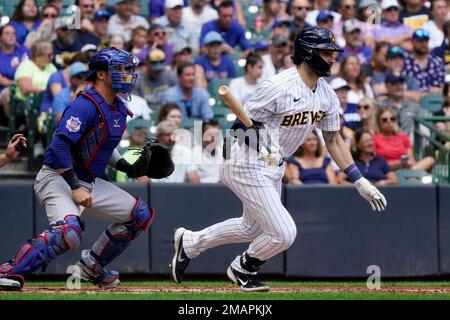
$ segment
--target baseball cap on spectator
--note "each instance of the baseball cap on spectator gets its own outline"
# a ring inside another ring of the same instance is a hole
[[[390,48],[389,48],[386,54],[386,59],[391,59],[397,57],[405,58],[404,57],[404,50],[400,47],[395,46]]]
[[[272,29],[285,26],[285,27],[289,27],[291,23],[289,20],[283,19],[282,20],[276,19],[272,26]]]
[[[142,129],[144,129],[148,135],[150,134],[150,130],[151,122],[148,120],[137,118],[138,119],[133,119],[127,122],[127,126],[128,134],[131,136],[135,130]]]
[[[69,66],[69,74],[70,78],[72,78],[78,76],[87,76],[89,72],[88,66],[80,62],[76,62]]]
[[[404,77],[400,75],[396,75],[392,73],[388,73],[390,74],[387,74],[385,79],[385,83],[390,84],[401,82],[404,82],[405,80],[405,78]]]
[[[208,45],[214,43],[223,43],[224,41],[223,37],[217,32],[215,31],[211,31],[207,33],[204,40],[204,45]]]
[[[382,10],[384,10],[388,9],[392,7],[400,8],[400,6],[397,0],[383,0],[381,4]]]
[[[180,47],[175,50],[174,51],[174,55],[183,54],[192,54],[192,52],[193,52],[191,47],[187,46],[185,47]]]
[[[149,31],[150,32],[151,32],[158,29],[164,29],[164,28],[161,24],[155,23],[154,23],[150,26]]]
[[[369,6],[373,6],[378,5],[378,2],[375,0],[363,0],[359,2],[358,7],[359,9],[363,9],[369,7]]]
[[[111,17],[111,13],[109,11],[105,10],[99,10],[95,12],[93,19],[93,21],[98,21],[104,19],[110,20],[108,19]]]
[[[323,22],[329,19],[334,20],[334,16],[332,15],[331,11],[325,10],[321,10],[317,16],[316,21],[317,23],[322,22]]]
[[[184,7],[184,1],[182,0],[166,0],[165,3],[165,8],[170,9],[172,9],[180,6],[183,7]]]
[[[333,90],[337,90],[344,89],[350,90],[351,89],[346,80],[342,78],[338,77],[336,77],[330,82],[330,86],[331,86]]]
[[[346,33],[351,33],[358,30],[358,31],[362,31],[361,30],[358,24],[355,20],[351,19],[349,19],[345,21],[343,27],[343,32]]]
[[[424,40],[424,39],[428,40],[430,39],[430,35],[429,31],[422,29],[417,29],[413,34],[412,39],[415,40]]]
[[[165,61],[166,57],[164,52],[158,49],[152,49],[149,54],[148,57],[148,65],[152,70],[159,71],[163,70],[165,67]]]
[[[285,36],[277,34],[273,36],[271,40],[271,44],[276,47],[283,46],[287,45],[288,44],[288,40]]]
[[[267,50],[269,47],[270,46],[270,42],[266,40],[262,40],[257,42],[254,44],[254,51],[260,51]]]
[[[89,43],[85,45],[81,48],[80,52],[81,51],[82,53],[87,52],[97,52],[97,46],[93,44]]]

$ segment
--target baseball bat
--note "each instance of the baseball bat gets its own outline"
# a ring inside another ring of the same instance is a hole
[[[253,123],[252,121],[241,105],[233,94],[230,90],[228,86],[224,85],[223,85],[218,88],[218,92],[220,96],[225,103],[233,112],[237,117],[245,126],[249,128],[253,127]]]

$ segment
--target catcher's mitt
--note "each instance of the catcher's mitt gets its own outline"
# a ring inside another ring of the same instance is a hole
[[[155,140],[148,140],[142,149],[138,152],[140,156],[132,166],[133,170],[137,177],[142,176],[147,176],[151,178],[159,179],[164,178],[169,176],[173,173],[174,169],[174,164],[171,158],[170,151],[166,145],[159,143]]]

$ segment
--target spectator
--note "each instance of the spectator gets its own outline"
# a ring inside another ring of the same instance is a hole
[[[429,44],[429,48],[433,49],[441,46],[444,40],[444,26],[448,12],[448,5],[447,0],[435,0],[431,2],[431,6],[430,13],[431,11],[432,20],[427,21],[422,27],[422,29],[426,30],[434,36],[430,38]]]
[[[127,160],[127,163],[134,164],[139,157],[139,152],[138,154],[137,149],[142,148],[145,144],[146,140],[148,140],[150,136],[150,132],[149,130],[151,123],[149,120],[139,119],[134,119],[127,122],[127,130],[128,132],[130,145],[128,149],[122,156],[123,159]],[[145,183],[149,182],[150,179],[146,176],[139,177],[135,179],[129,178],[126,173],[117,170],[116,175],[116,182],[120,183],[124,183],[137,180],[138,182]]]
[[[226,0],[219,5],[218,11],[219,19],[203,24],[200,37],[200,48],[204,47],[204,39],[207,33],[211,31],[215,31],[221,34],[226,43],[223,44],[221,52],[230,54],[234,52],[234,48],[239,45],[244,52],[244,55],[248,54],[251,45],[245,36],[245,29],[238,22],[233,20],[234,11],[233,2]]]
[[[242,105],[249,99],[253,91],[258,87],[261,82],[260,80],[262,75],[263,67],[263,62],[262,58],[258,55],[254,53],[250,53],[246,58],[245,71],[245,75],[238,78],[232,79],[229,85],[231,91]]]
[[[253,46],[253,52],[259,56],[262,57],[265,55],[269,54],[269,48],[271,44],[271,42],[267,40],[260,40],[262,41],[257,41]]]
[[[153,179],[152,182],[179,183],[185,182],[194,183],[199,183],[200,181],[197,171],[198,170],[197,166],[193,162],[193,156],[190,148],[185,146],[180,143],[175,143],[174,139],[176,128],[175,124],[170,121],[162,121],[157,125],[156,134],[156,138],[158,142],[168,145],[172,149],[171,153],[175,168],[174,172],[168,177],[164,179]]]
[[[387,51],[385,60],[386,70],[378,74],[372,76],[371,80],[371,84],[375,94],[377,98],[384,99],[387,93],[385,84],[386,74],[392,73],[396,75],[401,75],[404,77],[406,86],[404,92],[404,97],[414,101],[418,102],[423,95],[419,86],[418,80],[411,76],[403,73],[405,62],[405,54],[403,49],[399,47],[392,47]]]
[[[9,86],[14,83],[14,75],[19,65],[31,56],[30,50],[24,46],[17,43],[16,40],[16,32],[14,28],[11,24],[7,24],[0,27],[0,103],[3,113],[8,119],[10,115],[9,102],[10,95]],[[7,124],[7,120],[5,119],[4,123]]]
[[[141,16],[133,14],[133,4],[134,0],[113,0],[116,6],[117,13],[111,16],[108,23],[108,29],[107,33],[110,35],[115,35],[119,34],[123,36],[125,41],[126,42],[130,41],[131,37],[132,30],[138,26],[142,26],[146,29],[149,29],[149,24],[145,18]]]
[[[349,55],[343,59],[341,68],[340,72],[340,76],[347,81],[350,87],[350,91],[348,93],[347,103],[356,105],[360,100],[364,97],[374,98],[373,92],[370,86],[367,82],[359,60],[355,55]]]
[[[132,53],[137,56],[140,61],[141,64],[146,62],[145,61],[145,54],[149,53],[147,42],[148,35],[148,31],[144,27],[138,26],[132,32],[131,40],[129,44],[128,45],[128,51]]]
[[[94,28],[93,35],[99,39],[101,43],[105,43],[106,42],[108,37],[107,38],[108,25],[111,14],[109,11],[105,10],[99,10],[95,12],[93,19],[93,26]]]
[[[80,11],[81,25],[81,30],[85,32],[94,33],[94,27],[92,21],[94,17],[95,11],[95,0],[75,0],[74,4],[78,7]]]
[[[439,57],[444,61],[445,65],[445,69],[448,74],[450,71],[450,20],[447,20],[444,25],[444,34],[445,38],[440,46],[432,50],[432,54]]]
[[[405,73],[417,79],[421,90],[426,92],[431,91],[429,92],[441,93],[445,78],[444,64],[442,59],[429,53],[429,49],[428,42],[430,38],[430,34],[425,30],[419,29],[414,32],[412,43],[413,47],[412,54],[406,54],[405,59]]]
[[[351,89],[346,80],[342,78],[338,77],[333,79],[330,83],[330,85],[335,92],[339,100],[342,113],[343,121],[344,119],[343,125],[353,130],[358,129],[361,125],[361,119],[357,111],[357,105],[353,103],[349,104],[348,102],[348,93],[350,89]]]
[[[308,13],[311,9],[311,2],[308,0],[292,0],[291,3],[290,8],[293,19],[291,20],[290,31],[291,36],[294,35],[294,36],[304,29],[312,27],[312,25],[308,24],[305,20]]]
[[[62,11],[64,4],[63,0],[46,0],[46,1],[45,5],[49,5],[48,4],[55,6],[58,10],[60,12]]]
[[[361,64],[364,64],[371,60],[372,54],[372,48],[368,46],[364,45],[363,39],[361,34],[361,30],[356,20],[345,20],[343,28],[343,33],[346,44],[344,48],[344,52],[340,53],[339,60],[341,60],[345,57],[350,54],[355,55],[360,59]]]
[[[223,160],[222,153],[222,142],[223,140],[220,126],[217,120],[212,119],[212,120],[202,122],[202,156],[199,162],[199,165],[197,169],[197,173],[200,183],[218,183],[220,179],[219,168]]]
[[[120,50],[124,50],[125,48],[125,39],[123,35],[119,34],[109,35],[108,47],[114,47]]]
[[[29,95],[43,92],[47,85],[49,79],[52,74],[57,71],[56,67],[51,63],[53,56],[52,46],[50,42],[41,40],[34,43],[31,49],[31,59],[28,59],[22,62],[18,67],[15,74],[15,80],[17,84],[16,94],[15,98],[21,102],[24,102]],[[16,121],[20,131],[25,131],[25,112],[23,104],[19,104],[16,108]]]
[[[195,87],[195,65],[192,63],[184,63],[179,65],[177,70],[178,84],[170,88],[163,94],[162,101],[164,103],[172,102],[178,105],[182,112],[183,118],[197,118],[205,120],[210,120],[213,116],[213,112],[209,102],[209,93],[204,89]]]
[[[441,110],[434,115],[438,116],[441,116],[450,117],[450,100],[447,96],[444,101],[444,104]],[[445,121],[447,122],[436,122],[436,128],[438,129],[448,136],[450,136],[450,121]]]
[[[333,11],[331,11],[332,0],[316,0],[318,1],[313,1],[314,3],[314,9],[309,11],[305,20],[307,23],[313,26],[319,26],[318,23],[319,22],[318,17],[319,16],[321,12],[330,12],[333,17],[333,20],[338,21],[341,19],[341,14],[337,12]]]
[[[46,89],[44,93],[40,109],[41,114],[42,113],[52,112],[52,106],[54,98],[61,90],[69,86],[70,74],[70,63],[67,63],[63,69],[59,70],[51,75],[47,83]]]
[[[400,130],[411,138],[413,137],[414,125],[414,117],[424,115],[418,104],[404,97],[405,87],[405,78],[403,77],[392,74],[388,74],[385,79],[387,91],[387,98],[381,102],[381,107],[391,107],[396,114],[400,126]]]
[[[292,157],[287,160],[287,166],[285,174],[285,179],[290,184],[337,184],[336,177],[331,162],[331,158],[324,155],[323,149],[318,135],[315,130],[313,130],[303,144],[297,150]]]
[[[255,19],[258,19],[262,22],[260,26],[255,25],[255,32],[270,32],[274,24],[277,23],[280,15],[281,5],[281,1],[277,0],[263,0],[263,5],[261,14]]]
[[[191,48],[190,47],[186,47],[176,52],[174,52],[173,61],[172,60],[171,70],[176,73],[178,66],[182,63],[188,62],[192,62],[193,58],[192,55],[193,53]]]
[[[38,29],[36,30],[30,31],[26,37],[25,41],[25,45],[29,48],[33,45],[34,41],[41,40],[53,41],[56,36],[54,33],[54,23],[58,17],[60,12],[59,12],[58,8],[50,4],[48,4],[43,7],[42,12],[42,17],[43,19]]]
[[[373,132],[364,129],[355,133],[355,143],[356,149],[353,155],[356,164],[363,176],[375,185],[398,185],[398,180],[396,175],[392,170],[384,158],[376,156],[374,155],[375,148],[373,138]],[[337,177],[339,184],[352,184],[348,181],[344,172],[340,172]]]
[[[357,107],[357,111],[360,116],[361,120],[361,125],[359,129],[363,129],[368,131],[373,134],[377,131],[376,116],[378,110],[378,106],[377,101],[369,98],[364,98],[359,101]]]
[[[155,23],[151,25],[148,34],[148,46],[149,50],[152,48],[157,48],[164,51],[166,58],[165,62],[166,66],[170,66],[173,61],[174,50],[174,46],[168,42],[167,33],[163,26]]]
[[[273,35],[269,49],[269,53],[263,56],[262,57],[264,64],[263,71],[262,80],[265,80],[280,72],[282,68],[283,64],[283,58],[285,54],[290,52],[288,45],[288,39],[280,35]]]
[[[11,17],[11,24],[15,28],[16,32],[17,42],[22,45],[23,45],[27,36],[29,32],[38,30],[41,23],[40,19],[39,8],[37,0],[21,0],[17,5]]]
[[[56,94],[54,99],[52,103],[52,111],[55,115],[55,120],[57,124],[60,121],[63,113],[66,108],[70,103],[77,95],[81,91],[85,90],[86,84],[85,80],[89,72],[88,67],[84,64],[80,62],[74,62],[69,68],[69,85],[62,89]]]
[[[176,128],[180,128],[182,121],[183,118],[181,110],[176,103],[169,103],[162,105],[159,111],[157,119],[156,124],[157,125],[162,122],[167,120],[172,122],[175,126]]]
[[[403,24],[400,20],[399,14],[400,6],[397,0],[383,0],[381,4],[382,12],[382,20],[381,25],[375,27],[374,32],[374,37],[376,42],[388,42],[392,46],[400,46],[407,50],[411,50],[411,45],[410,40],[413,32],[412,28]]]
[[[375,154],[385,159],[394,171],[395,170],[403,168],[417,170],[429,170],[434,166],[435,160],[431,157],[426,157],[418,161],[414,157],[409,137],[403,133],[398,133],[396,112],[389,108],[383,108],[385,109],[380,109],[377,115],[377,123],[379,131],[373,138],[375,143]]]
[[[27,147],[27,141],[25,137],[21,134],[16,134],[10,140],[4,153],[0,154],[0,167],[2,167],[18,158],[19,154],[20,155],[19,147],[20,145],[22,149]]]
[[[146,100],[141,96],[133,94],[131,94],[130,99],[129,101],[125,100],[123,100],[128,109],[132,112],[133,116],[133,119],[137,118],[141,118],[145,120],[150,120],[151,118],[151,113],[152,111],[149,106]],[[127,118],[127,121],[132,120],[129,118]]]
[[[374,12],[377,12],[375,11],[379,6],[379,4],[377,0],[362,0],[358,2],[358,11],[357,15],[359,20],[362,21],[369,22],[367,23],[371,24],[376,23],[376,21],[372,21]],[[374,26],[370,25],[369,28],[374,28],[372,27]]]
[[[386,72],[386,55],[390,45],[386,42],[377,42],[371,59],[368,63],[363,66],[365,75],[369,77],[375,77]]]
[[[182,9],[182,20],[186,22],[186,24],[192,27],[195,32],[195,38],[200,40],[200,36],[203,23],[204,24],[217,19],[218,15],[217,11],[209,6],[209,1],[203,0],[190,0],[190,5]]]
[[[206,89],[210,80],[221,78],[235,78],[236,72],[232,59],[227,55],[222,55],[221,48],[224,41],[221,35],[215,31],[211,31],[205,36],[204,44],[207,53],[201,55],[195,60],[196,68],[197,86]]]
[[[164,15],[165,13],[165,0],[150,0],[149,3],[149,8],[150,18],[153,23],[157,18],[158,18]],[[188,4],[188,0],[184,0],[184,2],[183,6],[186,7]]]
[[[374,48],[375,44],[372,31],[368,27],[368,23],[360,21],[356,18],[356,4],[355,0],[343,0],[339,2],[338,12],[341,14],[341,18],[339,21],[335,22],[333,31],[336,38],[336,43],[341,47],[345,46],[345,40],[343,36],[344,23],[347,21],[353,21],[354,24],[358,26],[361,32],[361,39],[364,39],[364,43],[368,46]]]
[[[165,2],[166,14],[163,16],[155,20],[155,22],[165,28],[169,35],[168,38],[168,43],[172,44],[175,50],[180,48],[189,47],[193,48],[194,51],[197,51],[199,47],[198,42],[198,32],[195,31],[195,27],[187,21],[183,20],[183,16],[182,9],[184,5],[183,0],[166,0]]]
[[[56,19],[54,27],[55,28],[56,38],[52,43],[53,47],[53,52],[55,56],[54,63],[59,69],[63,66],[64,55],[67,53],[71,53],[76,52],[81,50],[81,48],[88,44],[92,44],[90,37],[86,37],[82,33],[78,33],[75,29],[72,29],[71,23],[67,18],[61,17]],[[98,40],[95,43],[96,46],[98,44]]]
[[[316,19],[316,24],[318,27],[325,28],[332,31],[333,30],[334,20],[334,16],[331,11],[326,10],[324,11],[320,11]]]
[[[160,107],[162,97],[166,90],[177,84],[177,79],[174,73],[165,68],[165,56],[164,52],[158,49],[153,49],[148,56],[143,70],[139,72],[133,93],[144,98],[153,112],[157,112]]]
[[[400,13],[400,18],[404,24],[410,26],[415,30],[422,28],[423,24],[429,20],[429,16],[430,12],[428,8],[423,4],[427,1],[421,0],[404,0],[404,4],[403,9]]]

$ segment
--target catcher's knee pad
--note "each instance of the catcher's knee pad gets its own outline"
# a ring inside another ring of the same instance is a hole
[[[107,265],[124,251],[139,235],[143,231],[147,230],[154,216],[154,210],[149,208],[140,198],[138,198],[131,214],[131,221],[124,224],[114,224],[108,227],[108,228],[102,235],[98,242],[94,246],[90,253],[95,260],[103,267]]]
[[[21,247],[11,261],[0,266],[0,273],[12,275],[18,275],[25,276],[39,269],[44,270],[47,264],[53,260],[58,256],[69,250],[75,251],[80,246],[82,239],[82,233],[83,229],[78,216],[70,215],[65,217],[63,221],[58,221],[52,224],[41,234],[30,240]]]

